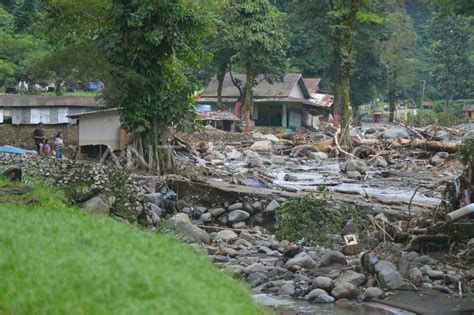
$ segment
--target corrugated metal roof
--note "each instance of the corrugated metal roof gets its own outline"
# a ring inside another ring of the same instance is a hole
[[[82,117],[82,116],[91,115],[102,113],[113,112],[117,112],[118,110],[118,108],[109,108],[111,109],[106,109],[94,111],[82,112],[74,114],[68,115],[67,116],[68,118],[75,119]]]
[[[474,111],[474,104],[470,105],[464,105],[463,110],[463,112],[470,112]]]
[[[307,100],[306,101],[305,103],[312,105],[314,105],[324,107],[331,107],[334,101],[334,96],[329,94],[321,93],[311,93],[311,99]]]
[[[197,113],[200,119],[204,121],[204,120],[223,121],[239,121],[240,119],[231,113],[230,112],[210,111],[197,111]]]
[[[264,79],[263,76],[258,76],[256,80],[257,82],[253,89],[253,94],[254,98],[271,97],[288,97],[295,86],[299,84],[302,91],[306,98],[309,98],[309,93],[306,87],[301,74],[290,73],[285,75],[282,82],[274,82],[271,84]],[[223,82],[222,93],[222,98],[233,97],[239,97],[239,92],[232,82],[229,74],[226,74]],[[213,77],[202,94],[203,97],[217,97],[217,93],[218,81],[216,77]],[[241,81],[244,86],[246,80],[246,76],[243,74],[233,74],[234,79]]]
[[[83,107],[98,107],[102,105],[102,102],[97,101],[95,97],[83,96],[35,96],[27,95],[0,95],[0,107],[54,107],[58,106]]]

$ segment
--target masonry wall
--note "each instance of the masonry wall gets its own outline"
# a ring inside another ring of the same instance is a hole
[[[32,136],[32,134],[36,126],[34,125],[19,125],[21,126],[6,124],[0,124],[0,146],[7,145],[28,149],[34,149],[34,142]],[[65,125],[44,126],[44,133],[53,143],[57,132],[62,131],[64,135],[65,146],[69,146],[72,145],[77,147],[78,143],[79,134],[77,125]]]

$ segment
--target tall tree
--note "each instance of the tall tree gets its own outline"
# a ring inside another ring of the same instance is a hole
[[[196,119],[192,97],[195,87],[184,71],[189,67],[194,67],[201,51],[200,44],[207,28],[207,18],[193,6],[192,1],[184,0],[169,1],[153,0],[148,1],[116,0],[107,11],[111,14],[107,20],[107,27],[101,36],[102,48],[111,66],[110,74],[106,79],[105,99],[109,106],[119,106],[122,124],[134,135],[135,144],[141,152],[146,152],[155,169],[164,172],[172,169],[173,165],[169,150],[163,151],[160,146],[168,143],[166,137],[168,126],[185,127]]]
[[[253,113],[253,88],[256,83],[256,76],[263,75],[266,80],[270,82],[281,80],[285,72],[287,63],[286,56],[286,52],[288,41],[286,34],[285,23],[285,15],[279,11],[267,0],[229,0],[225,5],[224,10],[229,29],[230,38],[230,42],[236,53],[232,58],[232,62],[243,69],[246,75],[245,94],[244,111],[246,112],[247,128],[250,128],[250,118]]]
[[[457,94],[462,94],[465,89],[469,87],[471,72],[472,66],[468,58],[470,31],[469,25],[465,17],[457,15],[450,11],[442,11],[432,17],[431,24],[435,40],[432,50],[432,59],[435,67],[432,73],[432,78],[435,85],[444,92],[445,106],[447,108],[450,100]]]
[[[389,121],[393,123],[394,117],[394,113],[396,109],[396,98],[398,93],[409,86],[414,76],[413,68],[410,63],[410,59],[413,54],[413,50],[416,43],[416,34],[413,28],[413,23],[410,16],[402,12],[396,12],[388,15],[386,19],[387,39],[382,43],[381,58],[386,68],[387,78],[387,87],[386,89],[390,112]]]

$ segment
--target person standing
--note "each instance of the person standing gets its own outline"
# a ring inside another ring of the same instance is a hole
[[[62,132],[58,132],[56,136],[55,142],[56,152],[56,159],[61,160],[63,157],[63,153],[64,145],[63,136]]]
[[[45,138],[43,128],[43,123],[41,122],[39,122],[33,133],[33,137],[35,144],[36,150],[40,155],[42,152],[42,148]]]

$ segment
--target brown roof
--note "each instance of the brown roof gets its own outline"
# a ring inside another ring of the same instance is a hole
[[[198,116],[201,120],[205,120],[226,121],[239,121],[240,119],[231,113],[230,112],[210,111],[197,111]]]
[[[334,101],[334,96],[329,94],[323,93],[311,93],[311,99],[308,100],[304,103],[325,107],[330,107],[333,105]]]
[[[470,105],[464,105],[463,110],[463,112],[473,112],[474,110],[474,104]]]
[[[316,93],[319,89],[319,84],[321,80],[320,78],[303,78],[309,92],[312,93]]]
[[[102,104],[97,101],[95,97],[91,96],[43,96],[11,95],[0,95],[0,107],[54,107],[58,106],[79,107],[98,107]]]
[[[253,94],[254,98],[273,97],[282,97],[280,98],[288,97],[296,84],[299,84],[306,98],[309,98],[309,93],[303,80],[301,74],[290,74],[285,75],[282,82],[275,82],[271,84],[264,79],[263,76],[258,76],[256,85],[253,89]],[[238,89],[233,84],[229,74],[226,74],[223,82],[222,95],[223,98],[230,97],[239,97]],[[213,77],[202,94],[203,97],[217,97],[217,90],[218,82],[216,77]],[[246,81],[246,76],[243,74],[233,74],[234,79],[241,81],[244,85]]]

